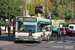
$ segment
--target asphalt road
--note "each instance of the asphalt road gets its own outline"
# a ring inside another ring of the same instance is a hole
[[[55,37],[53,37],[49,40],[51,41],[46,42],[48,41],[42,41],[41,43],[31,42],[24,42],[14,43],[12,39],[12,41],[9,41],[11,42],[5,45],[1,45],[0,48],[0,50],[75,50],[75,36],[72,37],[68,36],[66,38],[66,42],[65,40],[64,42],[62,37],[61,40],[57,40],[57,38]]]

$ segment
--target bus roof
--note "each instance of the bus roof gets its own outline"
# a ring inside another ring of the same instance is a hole
[[[16,21],[20,21],[31,22],[52,22],[50,21],[52,20],[43,18],[37,17],[24,17],[18,16]],[[22,20],[22,18],[23,18],[23,19]]]
[[[48,19],[39,18],[38,17],[37,22],[41,22],[39,21],[44,22],[52,22]]]

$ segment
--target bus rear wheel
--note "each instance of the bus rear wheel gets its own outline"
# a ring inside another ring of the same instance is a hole
[[[41,43],[42,41],[42,37],[40,37],[38,43]]]
[[[47,40],[48,42],[50,38],[50,35],[48,35]]]

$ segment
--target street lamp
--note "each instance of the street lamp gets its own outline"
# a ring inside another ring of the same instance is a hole
[[[22,9],[21,11],[22,7],[21,5],[18,10],[18,16],[22,16]]]
[[[27,6],[27,0],[25,0],[25,16],[26,18]]]
[[[5,29],[6,33],[8,31],[7,28],[7,26],[8,20],[6,16],[5,23],[6,21]]]
[[[5,30],[6,32],[7,22],[7,11],[5,14],[6,19],[5,20],[6,25],[5,23]]]
[[[50,19],[51,24],[52,26],[51,16]]]
[[[51,21],[51,16],[50,19]]]
[[[47,14],[48,12],[48,0],[47,1]]]
[[[73,0],[72,1],[72,24],[74,22],[73,13]]]

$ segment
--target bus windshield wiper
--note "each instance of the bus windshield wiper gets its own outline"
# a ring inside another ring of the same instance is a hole
[[[36,31],[34,30],[28,30],[28,32],[34,33]]]

